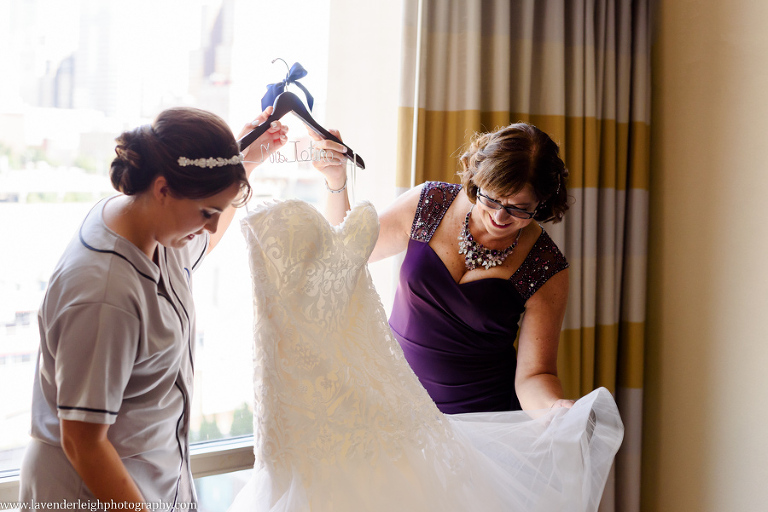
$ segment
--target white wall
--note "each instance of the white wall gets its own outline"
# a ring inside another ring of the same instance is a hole
[[[768,267],[763,261],[768,253],[768,229],[764,220],[768,186],[768,58],[768,2],[744,0],[678,0],[657,2],[653,71],[652,161],[648,333],[644,414],[643,511],[747,511],[768,510],[764,489],[768,478]]]
[[[366,170],[358,170],[351,196],[353,203],[363,200],[371,201],[379,212],[395,199],[394,177],[395,173],[397,137],[397,111],[400,84],[401,24],[401,1],[363,2],[351,0],[331,0],[330,28],[326,126],[340,130],[343,140],[365,159]],[[389,308],[393,294],[392,283],[392,270],[394,263],[391,259],[372,264],[370,269],[385,306]]]

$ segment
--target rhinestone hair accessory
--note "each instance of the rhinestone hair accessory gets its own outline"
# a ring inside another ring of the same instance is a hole
[[[219,167],[229,165],[235,165],[243,162],[243,155],[241,153],[228,159],[222,157],[212,158],[207,158],[191,159],[184,157],[180,157],[178,160],[178,164],[183,167],[186,166],[195,166],[205,168]]]
[[[465,218],[463,228],[458,237],[459,243],[459,254],[465,254],[465,265],[468,271],[481,266],[487,270],[492,267],[499,265],[513,252],[518,243],[522,228],[518,232],[516,239],[510,246],[502,250],[493,250],[485,247],[474,240],[469,229],[469,221],[474,205],[472,205]]]

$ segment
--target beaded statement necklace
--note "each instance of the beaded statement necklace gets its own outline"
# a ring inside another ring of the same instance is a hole
[[[522,228],[518,232],[516,239],[511,245],[502,250],[493,250],[485,247],[474,240],[469,228],[469,223],[474,204],[473,204],[466,216],[464,221],[463,228],[458,237],[459,243],[459,254],[465,254],[465,265],[468,271],[481,266],[487,270],[492,267],[499,265],[513,252],[518,243]]]

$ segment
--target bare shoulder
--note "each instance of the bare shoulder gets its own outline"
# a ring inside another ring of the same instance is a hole
[[[380,213],[379,218],[380,226],[379,239],[369,260],[373,262],[397,254],[406,248],[410,235],[410,231],[424,185],[422,184],[411,189],[398,196],[391,204]]]
[[[390,227],[397,226],[398,229],[402,229],[407,226],[409,228],[417,209],[423,185],[419,185],[405,192],[397,197],[380,215],[380,222],[383,230]]]

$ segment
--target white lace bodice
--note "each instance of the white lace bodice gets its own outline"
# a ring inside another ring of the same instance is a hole
[[[271,466],[274,473],[298,470],[306,478],[317,474],[318,467],[336,464],[340,458],[365,460],[374,465],[381,450],[394,460],[408,443],[408,449],[421,449],[416,445],[446,441],[450,436],[441,415],[409,367],[389,329],[386,316],[365,265],[378,237],[378,216],[369,202],[354,207],[341,226],[332,227],[312,205],[294,199],[261,207],[242,221],[248,243],[255,301],[255,445],[257,465]],[[430,431],[429,440],[418,433]]]

